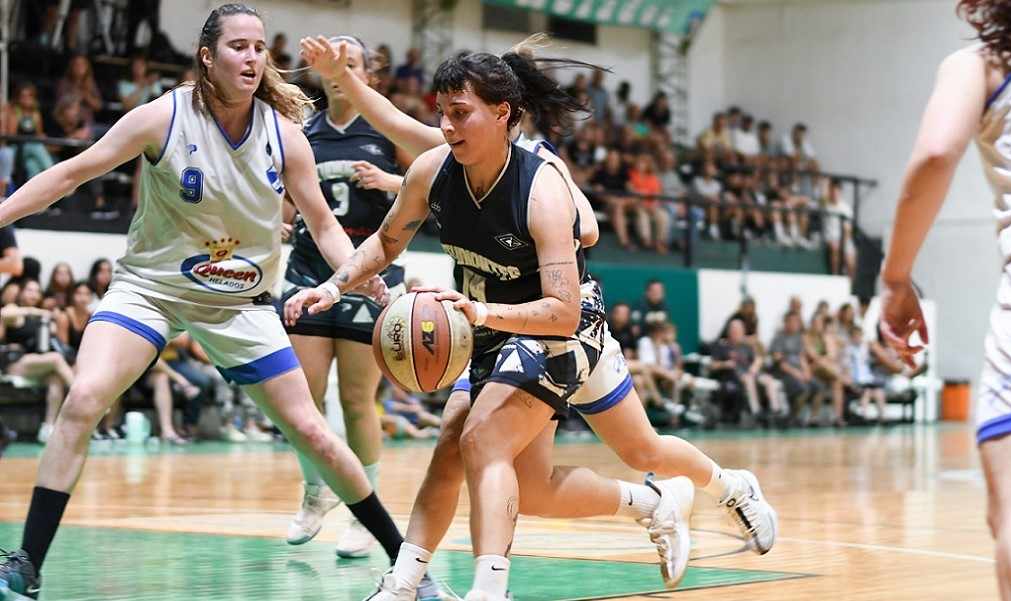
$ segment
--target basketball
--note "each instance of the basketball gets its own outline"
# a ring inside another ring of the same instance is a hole
[[[372,348],[378,365],[389,379],[404,389],[415,392],[431,392],[451,385],[461,374],[469,362],[473,345],[472,327],[463,312],[456,309],[449,300],[437,301],[435,292],[412,293],[401,296],[387,306],[379,316],[373,334]]]

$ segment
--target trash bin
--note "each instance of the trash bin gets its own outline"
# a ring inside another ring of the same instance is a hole
[[[970,415],[971,399],[969,382],[965,380],[948,380],[944,382],[942,396],[941,419],[947,421],[968,421]]]

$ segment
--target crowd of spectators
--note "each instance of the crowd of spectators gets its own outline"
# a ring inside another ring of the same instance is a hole
[[[718,339],[702,343],[699,354],[686,357],[677,341],[677,331],[667,308],[663,283],[656,280],[647,283],[642,299],[634,305],[615,303],[607,316],[610,330],[621,346],[639,394],[655,427],[730,424],[752,427],[790,427],[845,426],[851,423],[890,422],[885,402],[891,398],[908,401],[916,397],[910,381],[927,370],[925,364],[913,370],[904,364],[893,350],[877,338],[866,340],[855,306],[846,302],[832,312],[827,301],[820,302],[805,325],[800,297],[792,297],[783,314],[781,327],[769,341],[760,340],[755,299],[745,298],[735,312],[727,318]]]

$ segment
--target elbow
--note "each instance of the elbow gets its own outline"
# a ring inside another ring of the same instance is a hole
[[[957,164],[962,153],[959,149],[954,148],[947,144],[930,144],[922,152],[919,163],[922,167],[930,170],[952,168]]]
[[[591,227],[587,227],[580,233],[580,243],[583,248],[589,248],[595,245],[599,239],[599,228],[595,224]]]
[[[576,332],[579,326],[581,319],[581,311],[579,305],[572,307],[566,305],[562,315],[560,315],[558,320],[560,335],[568,337],[573,336]]]

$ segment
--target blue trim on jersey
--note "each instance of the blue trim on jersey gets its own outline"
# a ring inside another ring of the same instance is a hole
[[[535,146],[533,151],[534,155],[538,153],[539,149],[543,147],[556,156],[560,156],[556,148],[549,141],[545,140],[540,140]]]
[[[151,163],[153,165],[157,165],[161,160],[163,158],[171,140],[171,136],[173,129],[177,106],[175,90],[173,89],[171,92],[173,107],[170,123],[161,151],[156,160]]]
[[[988,110],[991,105],[1000,95],[1011,82],[1011,73],[1005,79],[1000,86],[987,100],[984,108]]]
[[[457,380],[452,387],[451,394],[458,391],[469,392],[471,391],[471,383],[468,377],[462,377]]]
[[[285,164],[285,156],[283,144],[283,140],[281,134],[279,124],[279,119],[276,110],[272,108],[272,110],[275,122],[275,129],[279,147],[280,153],[281,165],[280,174],[284,174]]]
[[[591,403],[578,405],[571,405],[580,413],[586,415],[593,415],[601,413],[613,407],[622,401],[628,394],[632,388],[633,384],[632,379],[630,375],[626,375],[626,377],[614,390],[604,397]]]
[[[166,345],[166,340],[161,334],[149,326],[135,319],[117,312],[107,311],[101,311],[96,313],[89,319],[88,323],[95,322],[106,322],[118,325],[144,338],[156,347],[157,351],[161,353]]]
[[[254,103],[250,119],[245,132],[242,137],[237,143],[233,143],[225,130],[218,121],[213,113],[210,113],[212,120],[223,137],[233,151],[238,150],[249,137],[252,131],[257,111],[255,101]]]
[[[977,446],[985,442],[1011,433],[1011,414],[994,418],[983,423],[977,430]]]
[[[217,368],[220,373],[228,380],[237,384],[244,385],[257,384],[292,370],[301,367],[292,347],[286,347],[248,363],[230,368]]]

